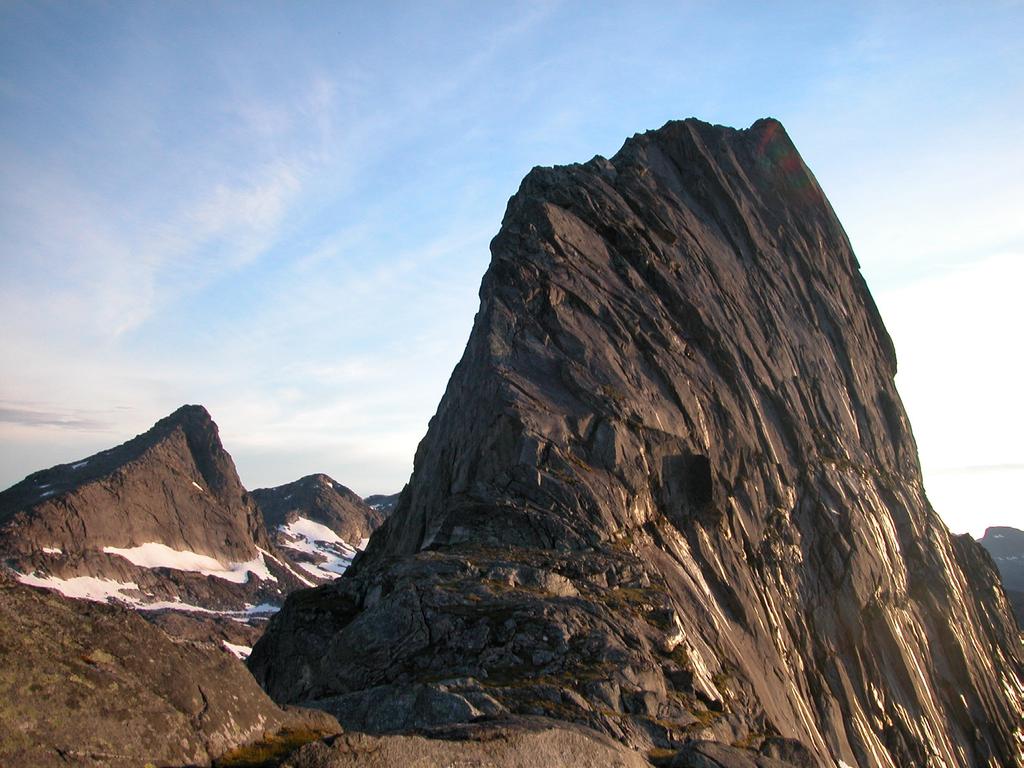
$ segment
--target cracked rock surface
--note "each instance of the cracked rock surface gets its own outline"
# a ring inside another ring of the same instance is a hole
[[[67,599],[47,591],[19,585],[0,572],[0,655],[4,660],[0,674],[0,764],[8,768],[42,768],[72,765],[80,766],[209,765],[211,760],[238,746],[289,729],[316,734],[337,733],[337,722],[322,712],[281,709],[266,696],[239,661],[222,650],[209,645],[174,640],[130,610],[115,606]]]
[[[480,306],[467,347],[416,455],[413,475],[393,512],[343,579],[290,597],[254,650],[249,666],[276,701],[311,703],[369,731],[442,728],[460,720],[540,715],[589,727],[637,750],[679,750],[696,740],[757,750],[778,737],[800,742],[804,764],[886,766],[1024,766],[1022,652],[1017,628],[990,558],[972,541],[952,538],[925,497],[914,438],[893,382],[897,357],[839,221],[779,122],[767,119],[740,131],[689,119],[631,138],[613,158],[531,171],[510,200],[480,291]],[[400,708],[389,691],[409,698]]]

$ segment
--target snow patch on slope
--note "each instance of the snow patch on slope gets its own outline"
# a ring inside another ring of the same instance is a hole
[[[270,558],[279,565],[284,568],[304,584],[309,587],[313,587],[317,585],[304,577],[290,566],[290,564],[281,560],[269,552],[260,548],[258,548],[263,555]]]
[[[176,550],[161,543],[150,542],[130,548],[104,547],[103,552],[125,558],[137,566],[148,568],[167,568],[183,571],[197,572],[239,584],[248,582],[250,572],[262,580],[277,581],[268,569],[262,552],[249,561],[224,564],[214,558],[189,551]]]
[[[278,528],[282,546],[305,553],[313,558],[313,562],[305,561],[295,563],[317,579],[330,580],[338,578],[351,564],[357,550],[342,539],[329,527],[306,518],[299,517]]]
[[[139,596],[143,594],[136,582],[125,582],[89,576],[78,576],[65,579],[55,576],[17,573],[17,580],[21,583],[29,586],[46,588],[73,599],[83,599],[104,603],[114,602],[139,610],[162,610],[167,609],[216,615],[242,619],[253,616],[266,616],[277,612],[280,607],[267,603],[256,605],[247,604],[244,610],[215,610],[182,602],[177,599],[170,601],[163,600],[146,602]]]
[[[131,604],[138,603],[137,597],[121,594],[125,591],[140,591],[136,582],[121,582],[89,576],[80,576],[64,579],[53,576],[38,576],[34,574],[17,574],[17,580],[26,585],[45,588],[57,591],[69,598],[90,600],[98,602],[107,602],[112,599]]]
[[[252,648],[248,646],[231,643],[225,640],[222,640],[223,645],[240,660],[244,660],[251,654]]]

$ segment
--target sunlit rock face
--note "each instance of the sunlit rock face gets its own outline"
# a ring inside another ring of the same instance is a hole
[[[776,736],[799,741],[807,759],[853,766],[1022,766],[1024,692],[1020,639],[990,562],[971,541],[953,541],[924,495],[914,439],[893,382],[897,358],[839,221],[779,122],[765,119],[742,131],[686,120],[631,138],[612,159],[531,171],[508,206],[480,292],[481,302],[468,345],[416,455],[414,474],[394,511],[343,579],[290,598],[254,651],[249,667],[278,701],[314,703],[368,730],[426,729],[459,720],[540,714],[586,724],[637,748],[672,747],[694,737],[755,747]],[[397,696],[411,692],[409,711],[395,711]]]
[[[202,406],[184,406],[130,441],[82,460],[38,471],[0,494],[0,558],[24,583],[56,590],[68,597],[117,602],[146,610],[180,610],[204,616],[245,619],[275,610],[289,590],[314,584],[272,543],[258,511],[238,478],[232,459],[221,443],[217,426]]]

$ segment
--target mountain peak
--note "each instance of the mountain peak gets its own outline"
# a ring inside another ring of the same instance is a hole
[[[259,508],[267,525],[271,530],[278,529],[297,518],[304,518],[312,522],[326,526],[352,546],[356,546],[372,532],[384,519],[383,513],[370,507],[357,494],[324,473],[314,473],[287,484],[275,487],[256,489],[250,493]]]
[[[1008,526],[991,526],[987,527],[982,538],[982,540],[1009,537],[1024,540],[1024,530]]]
[[[219,437],[218,428],[204,407],[189,404],[175,411],[135,438],[83,460],[34,473],[0,495],[0,554],[30,583],[96,598],[106,597],[144,606],[162,602],[172,607],[194,605],[194,610],[244,610],[245,606],[280,601],[286,589],[311,583],[286,565],[284,558],[275,554],[268,534]]]
[[[155,433],[178,427],[188,431],[207,432],[211,430],[216,433],[218,429],[209,412],[204,406],[196,404],[185,404],[158,421],[148,432]]]
[[[392,513],[348,572],[328,589],[289,600],[250,658],[251,669],[279,701],[319,703],[355,729],[389,728],[385,703],[413,685],[417,697],[452,696],[495,712],[548,713],[595,727],[640,749],[667,748],[700,732],[725,743],[760,743],[767,732],[797,739],[823,764],[963,765],[1020,764],[1015,732],[1024,693],[1024,675],[1015,623],[989,585],[997,578],[989,558],[950,536],[924,496],[916,445],[894,384],[895,354],[844,231],[822,191],[778,122],[765,119],[742,131],[687,119],[629,139],[611,160],[531,170],[509,202],[480,291],[481,303],[464,353],[415,456],[413,476]]]

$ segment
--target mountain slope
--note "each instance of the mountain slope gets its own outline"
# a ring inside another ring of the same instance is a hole
[[[0,763],[8,768],[76,765],[83,766],[202,765],[234,748],[286,729],[309,731],[307,742],[318,733],[335,733],[338,727],[321,713],[281,710],[263,693],[240,663],[214,647],[173,641],[160,630],[124,608],[73,600],[13,583],[0,571],[0,644],[5,660],[19,660],[0,669]]]
[[[0,556],[26,583],[54,588],[70,596],[117,600],[141,607],[244,613],[264,604],[279,604],[287,591],[313,583],[295,570],[273,546],[259,514],[241,484],[232,461],[220,442],[217,427],[202,406],[184,406],[136,438],[83,460],[34,473],[0,494]]]
[[[695,735],[754,746],[772,733],[800,740],[825,765],[1021,765],[1023,689],[1020,642],[1002,590],[987,589],[996,575],[974,542],[952,539],[924,496],[914,439],[893,383],[896,356],[838,219],[778,121],[761,120],[744,132],[688,120],[631,138],[614,157],[566,167],[533,169],[510,201],[480,290],[481,303],[466,350],[415,457],[414,474],[394,511],[347,574],[329,586],[291,596],[255,649],[249,666],[277,701],[308,701],[373,730],[401,729],[379,709],[394,693],[415,687],[452,705],[437,720],[542,713],[584,723],[637,747],[672,747]]]
[[[365,503],[374,509],[384,514],[385,517],[391,513],[395,508],[401,493],[387,495],[383,494],[376,494],[369,496],[364,499]]]
[[[384,520],[385,514],[363,502],[361,498],[349,489],[323,474],[313,474],[282,486],[254,490],[251,495],[259,508],[267,527],[279,548],[288,551],[290,557],[309,577],[321,580],[331,580],[343,573],[370,535]]]
[[[979,542],[991,555],[1000,573],[1007,595],[1014,607],[1019,625],[1024,627],[1024,532],[1014,527],[989,527]]]

